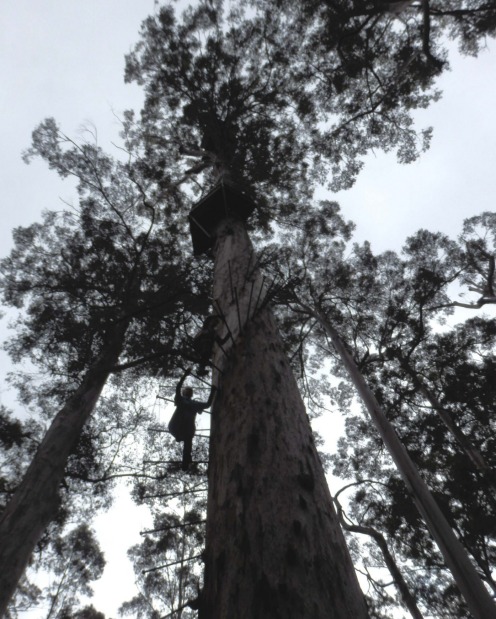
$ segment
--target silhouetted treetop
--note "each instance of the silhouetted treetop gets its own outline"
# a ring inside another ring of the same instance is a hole
[[[175,7],[167,3],[142,24],[141,39],[127,58],[126,79],[144,85],[145,103],[141,118],[146,153],[152,161],[165,149],[186,160],[175,176],[176,184],[196,178],[210,186],[225,174],[252,192],[256,200],[260,224],[306,210],[304,203],[319,182],[335,189],[351,187],[370,149],[396,150],[400,162],[413,161],[428,144],[431,130],[416,131],[412,114],[415,109],[425,107],[440,95],[434,88],[434,79],[447,65],[445,51],[440,42],[445,30],[433,30],[428,54],[416,19],[404,21],[402,12],[356,3],[290,3],[283,12],[275,2],[253,2],[251,8],[225,8],[221,3],[204,0],[180,14]],[[478,32],[479,39],[492,30],[489,24]],[[404,8],[408,15],[417,7]]]

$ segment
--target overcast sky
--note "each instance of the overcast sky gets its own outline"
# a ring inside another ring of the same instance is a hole
[[[430,150],[412,165],[398,165],[392,155],[379,154],[368,157],[366,166],[353,189],[336,195],[345,215],[357,222],[357,236],[371,241],[375,250],[399,249],[405,238],[420,227],[457,234],[464,218],[478,214],[485,210],[494,210],[496,195],[496,42],[490,39],[487,51],[475,59],[454,55],[451,62],[452,71],[445,74],[439,82],[443,95],[442,99],[431,107],[416,114],[419,127],[434,126],[434,134]]]
[[[3,0],[0,4],[0,74],[1,78],[0,159],[2,186],[0,244],[3,256],[10,248],[12,227],[32,223],[44,208],[61,208],[60,197],[69,200],[75,196],[67,182],[63,183],[39,161],[27,166],[20,160],[21,152],[29,146],[32,129],[44,118],[53,115],[68,135],[76,136],[86,122],[97,127],[100,143],[105,149],[118,135],[118,117],[125,108],[140,108],[141,92],[138,86],[123,83],[124,56],[137,40],[140,22],[154,9],[155,0]],[[435,126],[431,150],[417,162],[407,166],[397,165],[394,157],[378,153],[369,157],[364,171],[353,189],[337,195],[345,215],[356,221],[358,238],[370,240],[376,250],[399,247],[406,236],[420,227],[457,231],[463,218],[493,208],[496,185],[496,126],[494,110],[496,103],[496,44],[491,40],[490,50],[476,59],[455,57],[452,62],[453,70],[442,78],[443,99],[427,110],[418,113],[419,126]]]
[[[137,40],[140,22],[154,10],[155,0],[1,0],[0,5],[0,109],[0,171],[2,183],[0,241],[1,257],[11,249],[11,228],[38,220],[41,210],[62,208],[60,199],[75,201],[75,192],[69,183],[64,183],[40,161],[27,166],[21,162],[21,152],[29,146],[32,129],[45,117],[53,116],[68,135],[77,136],[84,124],[92,123],[97,129],[100,143],[105,149],[118,135],[118,117],[124,109],[141,107],[140,88],[123,83],[124,56]],[[454,57],[451,71],[438,85],[444,90],[443,100],[418,114],[419,126],[435,126],[431,150],[417,162],[408,166],[398,166],[393,156],[371,155],[355,187],[332,197],[341,203],[344,215],[357,223],[357,239],[371,241],[374,250],[399,249],[407,235],[422,227],[457,234],[464,218],[493,208],[496,194],[496,43],[491,41],[487,52],[477,59]],[[112,603],[105,604],[99,596],[98,608],[111,613]],[[109,517],[108,536],[115,530],[115,517]]]

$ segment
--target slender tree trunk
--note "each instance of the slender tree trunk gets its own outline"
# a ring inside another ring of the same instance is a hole
[[[53,614],[56,609],[57,604],[61,593],[66,582],[66,579],[68,568],[66,568],[63,573],[59,582],[55,593],[52,598],[49,610],[45,619],[52,619]]]
[[[360,396],[379,432],[404,481],[411,493],[417,507],[440,550],[472,614],[475,619],[496,619],[496,606],[470,560],[466,551],[457,538],[409,456],[372,392],[365,381],[354,360],[337,332],[328,320],[323,315],[307,306],[303,308],[316,318],[330,338]]]
[[[484,474],[489,474],[492,488],[496,489],[496,484],[492,474],[492,470],[485,461],[481,453],[477,448],[473,446],[468,438],[455,423],[450,415],[442,406],[438,399],[419,377],[405,359],[401,358],[399,360],[402,368],[410,377],[414,385],[430,404],[432,408],[461,447],[471,462],[475,469]]]
[[[253,273],[253,253],[243,222],[225,221],[219,226],[215,248],[214,303],[225,320],[224,335],[229,332],[233,338],[215,352],[215,366],[224,370],[216,379],[219,390],[213,404],[210,445],[205,582],[201,599],[199,619],[363,619],[369,616],[331,499],[324,474],[315,446],[308,418],[273,318],[264,303],[267,288],[258,273]]]
[[[8,604],[27,565],[34,549],[45,529],[56,515],[59,504],[58,490],[63,477],[68,457],[75,447],[83,427],[93,410],[110,373],[118,358],[121,351],[127,326],[126,321],[121,321],[114,329],[113,334],[99,357],[88,370],[80,386],[68,400],[64,407],[58,412],[40,445],[18,488],[2,514],[0,521],[0,618],[5,615]]]
[[[373,538],[381,550],[385,563],[398,590],[404,604],[409,611],[413,619],[424,619],[424,618],[417,605],[400,570],[397,565],[395,560],[388,547],[387,541],[381,533],[372,527],[359,525],[350,524],[346,522],[340,505],[337,502],[338,508],[338,514],[342,526],[348,531],[367,535]]]
[[[185,499],[185,482],[183,482],[183,494],[181,499],[182,507],[182,521],[183,525],[181,529],[181,539],[180,564],[179,571],[178,594],[178,607],[176,611],[175,610],[177,619],[182,619],[184,604],[183,597],[184,599],[184,590],[183,583],[184,579],[185,557],[185,537],[186,539],[184,523],[186,514]]]

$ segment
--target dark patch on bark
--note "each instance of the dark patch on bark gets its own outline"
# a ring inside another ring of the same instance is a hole
[[[325,572],[326,562],[320,554],[318,554],[313,557],[313,564],[317,572]],[[339,580],[341,576],[337,571],[334,575],[333,581],[328,583],[330,588],[333,589],[339,590],[339,586],[342,584]],[[339,583],[338,587],[335,586],[337,581]]]
[[[206,603],[201,603],[198,609],[198,619],[212,619],[212,612],[209,605]]]
[[[297,477],[297,481],[302,488],[308,492],[313,492],[315,485],[315,481],[313,475],[310,473],[300,473]]]
[[[248,437],[247,446],[247,451],[248,457],[253,458],[259,454],[260,450],[259,435],[258,431],[253,430]]]
[[[307,510],[308,506],[306,501],[302,495],[299,495],[299,505],[303,510]]]
[[[278,599],[277,590],[272,587],[269,582],[264,572],[262,574],[255,587],[254,604],[254,611],[253,616],[269,616],[275,619],[281,617],[280,609],[278,607]]]
[[[256,388],[254,383],[250,381],[245,384],[245,391],[248,396],[251,397],[256,393]]]
[[[288,545],[288,547],[286,553],[286,560],[288,565],[292,567],[298,566],[299,562],[299,556],[297,551],[292,545]]]
[[[226,563],[226,555],[224,551],[222,551],[218,556],[215,561],[215,573],[218,580],[222,580],[224,574]]]
[[[242,538],[240,545],[240,550],[243,556],[249,556],[251,547],[250,543],[249,534],[245,533]]]
[[[302,525],[300,521],[294,519],[292,527],[294,532],[299,537],[302,531]]]
[[[233,469],[231,473],[230,480],[232,482],[236,485],[236,491],[238,496],[243,496],[244,492],[243,484],[242,479],[243,472],[243,468],[240,464],[236,464]]]
[[[289,593],[289,589],[286,583],[281,582],[281,583],[278,584],[278,591],[282,598],[283,597],[287,597]]]

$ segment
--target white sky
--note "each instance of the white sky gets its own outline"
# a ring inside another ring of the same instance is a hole
[[[140,88],[123,83],[124,56],[137,40],[140,22],[155,8],[153,0],[3,0],[0,4],[0,175],[2,186],[1,199],[0,256],[7,255],[11,246],[11,228],[36,221],[42,209],[61,209],[60,197],[68,201],[75,200],[75,192],[69,183],[64,183],[40,161],[24,166],[20,153],[30,145],[30,135],[35,126],[47,116],[54,116],[67,134],[76,135],[84,123],[92,123],[98,130],[100,144],[105,148],[118,136],[118,117],[124,109],[141,107]],[[374,250],[399,249],[407,235],[422,227],[457,234],[464,218],[493,208],[496,194],[496,42],[490,41],[490,50],[477,59],[457,58],[452,60],[453,72],[444,76],[439,85],[445,93],[440,103],[418,114],[421,126],[434,125],[434,137],[430,151],[414,164],[399,167],[393,156],[371,155],[354,189],[330,197],[341,202],[344,216],[357,222],[357,240],[370,240]],[[114,596],[103,593],[109,584],[101,584],[95,606],[110,616],[116,617]],[[120,505],[118,520],[130,526],[114,536],[119,538],[132,528],[129,509]],[[109,539],[117,517],[109,514],[104,517]],[[128,592],[130,574],[119,584],[119,600]],[[8,370],[4,360],[0,373]],[[123,560],[122,550],[118,562]]]
[[[111,140],[117,140],[118,117],[126,107],[140,108],[141,94],[139,87],[123,83],[124,56],[138,39],[139,24],[154,8],[155,0],[47,0],[3,0],[0,4],[0,74],[1,80],[0,103],[0,166],[2,185],[0,244],[4,256],[11,244],[11,228],[32,223],[43,208],[61,208],[60,196],[70,201],[75,193],[40,161],[27,166],[20,159],[21,152],[30,145],[30,135],[35,126],[47,116],[54,116],[67,134],[76,136],[84,124],[93,123],[97,128],[101,145],[106,148]],[[496,42],[490,41],[490,50],[477,59],[457,57],[452,61],[453,71],[442,78],[443,100],[419,114],[419,126],[433,125],[435,129],[431,150],[413,165],[399,166],[392,155],[372,154],[354,189],[332,196],[340,201],[345,215],[356,222],[358,238],[371,240],[376,251],[399,247],[406,236],[422,226],[452,232],[459,230],[463,218],[492,208],[496,191],[496,123],[493,118],[496,99]]]
[[[434,126],[434,134],[430,150],[415,163],[407,165],[398,165],[392,155],[379,154],[368,158],[366,167],[353,189],[336,195],[345,215],[357,223],[357,232],[360,239],[371,241],[375,250],[399,249],[406,237],[421,227],[457,235],[460,230],[463,219],[495,208],[496,190],[496,41],[490,39],[488,50],[475,59],[457,55],[451,60],[452,71],[444,75],[439,85],[443,92],[442,100],[417,114],[420,127]]]

